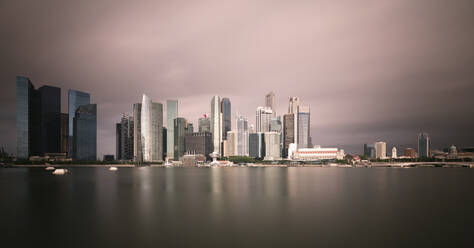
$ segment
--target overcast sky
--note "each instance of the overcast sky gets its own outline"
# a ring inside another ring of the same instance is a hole
[[[48,84],[62,88],[62,111],[67,112],[67,89],[76,89],[91,93],[93,102],[98,104],[98,155],[115,154],[115,124],[123,113],[132,113],[132,104],[141,101],[141,94],[146,93],[155,101],[165,103],[167,99],[179,99],[179,115],[197,124],[198,117],[210,111],[211,96],[216,94],[231,99],[234,128],[236,112],[248,116],[251,123],[255,123],[255,109],[264,103],[264,95],[270,91],[276,92],[277,115],[287,113],[289,96],[298,96],[303,104],[311,106],[311,136],[314,144],[339,147],[353,153],[360,153],[365,142],[386,141],[388,149],[395,145],[401,150],[407,146],[416,147],[417,134],[421,131],[429,132],[434,148],[442,148],[451,144],[474,147],[474,0],[417,0],[279,1],[275,0],[199,1],[111,1],[83,0],[79,1],[49,0],[36,1],[2,0],[0,4],[0,126],[0,144],[10,152],[16,152],[15,113],[16,75],[28,75],[36,87]]]

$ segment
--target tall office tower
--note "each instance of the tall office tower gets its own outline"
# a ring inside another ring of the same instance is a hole
[[[397,150],[395,146],[394,148],[393,146],[392,151],[391,157],[393,158],[397,158]]]
[[[272,117],[274,118],[276,117],[275,100],[275,94],[273,92],[269,92],[265,97],[265,107],[268,107],[272,109]]]
[[[97,160],[97,104],[88,104],[79,106],[75,113],[73,121],[73,128],[74,126],[73,135],[74,139],[73,150],[74,159],[81,161],[93,161]]]
[[[117,123],[117,142],[120,142],[116,146],[118,150],[116,153],[116,160],[129,160],[133,159],[134,153],[134,135],[133,137],[134,131],[134,124],[133,117],[124,114],[121,119],[121,123]]]
[[[242,156],[249,156],[249,139],[248,124],[248,120],[246,116],[238,116],[237,119],[237,155]]]
[[[430,157],[430,139],[428,134],[426,133],[420,133],[418,136],[418,156],[421,158],[425,158]]]
[[[364,155],[368,157],[369,158],[375,158],[376,156],[376,152],[375,145],[373,144],[364,144]]]
[[[167,156],[170,160],[174,158],[174,119],[178,117],[178,101],[176,100],[167,100],[166,106],[167,110]]]
[[[283,157],[287,158],[288,157],[288,153],[289,145],[294,142],[294,130],[295,132],[294,125],[295,121],[294,120],[295,114],[285,114],[283,117],[283,149],[282,154],[283,152]]]
[[[162,136],[162,147],[163,147],[162,152],[163,156],[162,154],[162,160],[164,161],[166,160],[167,152],[167,128],[165,127],[163,127]]]
[[[270,130],[270,121],[272,117],[272,112],[271,108],[265,107],[258,107],[256,113],[256,132],[269,132]]]
[[[122,150],[121,146],[122,144],[122,139],[121,134],[122,136],[121,125],[121,121],[120,123],[116,123],[116,156],[116,160],[120,160],[122,157]]]
[[[298,97],[290,97],[289,104],[289,113],[295,115],[294,122],[294,139],[293,143],[298,144],[298,108],[300,104],[299,99]]]
[[[49,86],[43,86],[36,90],[31,82],[27,77],[17,76],[16,80],[17,92],[17,145],[17,159],[28,159],[29,156],[36,155],[42,156],[46,153],[59,153],[61,149],[61,141],[60,88]]]
[[[68,150],[68,146],[69,132],[68,127],[69,129],[69,114],[65,113],[61,113],[60,118],[60,134],[61,132],[60,139],[60,153],[64,153],[67,154]]]
[[[266,132],[265,134],[264,132],[265,148],[265,155],[264,159],[267,160],[277,160],[281,159],[280,150],[280,134],[276,132]]]
[[[211,104],[211,132],[213,136],[213,142],[214,152],[216,152],[220,157],[222,154],[221,148],[222,138],[222,115],[220,107],[221,105],[219,95],[218,97],[217,95],[212,97]]]
[[[144,94],[142,99],[141,120],[141,141],[142,147],[143,161],[162,161],[162,141],[163,143],[162,136],[163,114],[163,107],[161,103],[152,102],[150,98]]]
[[[133,105],[133,120],[134,124],[133,135],[133,152],[134,160],[138,161],[142,161],[143,159],[142,146],[141,136],[142,138],[141,129],[141,116],[142,104],[140,103],[136,103],[134,104]]]
[[[188,121],[186,127],[186,131],[187,135],[189,133],[194,133],[194,130],[193,123],[189,122]]]
[[[270,126],[269,131],[277,132],[281,132],[282,130],[282,125],[280,116],[272,118],[271,118],[270,122]]]
[[[74,140],[73,133],[73,119],[75,115],[75,113],[78,107],[82,105],[90,104],[90,94],[83,92],[75,90],[69,90],[68,93],[68,97],[69,129],[69,139],[68,144],[69,148],[68,151],[68,155],[69,157],[73,157],[72,153]]]
[[[177,117],[174,121],[174,156],[173,160],[177,161],[184,155],[186,150],[185,143],[185,138],[187,131],[187,122],[185,118]]]
[[[205,132],[188,133],[185,137],[185,143],[186,153],[189,154],[201,154],[209,158],[213,150],[212,143],[212,135],[210,132],[205,131]]]
[[[379,142],[375,142],[376,158],[379,159],[385,159],[387,157],[386,154],[386,143],[381,141],[377,141]]]
[[[231,103],[229,98],[222,98],[221,102],[221,106],[222,120],[223,121],[222,126],[222,135],[223,139],[226,139],[227,132],[231,130],[231,121],[232,123],[231,114]]]
[[[298,106],[298,122],[297,120],[298,126],[297,138],[298,144],[297,148],[310,148],[309,143],[310,145],[310,110],[309,106]]]
[[[210,119],[206,113],[203,117],[199,118],[198,123],[198,128],[199,132],[211,132],[210,124],[211,125]]]
[[[224,157],[237,156],[237,132],[235,131],[228,131],[227,135],[227,139],[223,141],[224,146],[223,150],[223,155]]]
[[[249,156],[254,158],[263,159],[265,156],[265,146],[264,133],[258,132],[256,133],[251,133],[249,136]]]

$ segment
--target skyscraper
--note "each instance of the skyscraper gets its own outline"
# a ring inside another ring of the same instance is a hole
[[[238,116],[237,119],[237,155],[242,156],[249,156],[249,139],[248,124],[248,120],[246,116]]]
[[[430,148],[431,150],[430,143],[430,139],[428,134],[423,132],[418,135],[418,154],[420,158],[425,158],[430,157]]]
[[[376,152],[375,145],[373,144],[364,144],[364,155],[368,157],[369,158],[375,158],[376,156]]]
[[[227,135],[227,132],[231,130],[231,121],[232,123],[231,114],[231,103],[229,98],[222,98],[221,104],[222,120],[223,121],[222,128],[222,135],[223,139],[226,139]]]
[[[166,106],[167,110],[167,157],[171,159],[175,158],[174,157],[174,119],[178,117],[178,101],[176,100],[167,100]]]
[[[134,128],[133,117],[124,114],[121,119],[120,123],[117,123],[116,127],[117,127],[117,142],[116,148],[117,146],[116,159],[119,160],[129,160],[133,159],[134,153],[134,144],[133,146],[134,138]]]
[[[73,159],[81,161],[95,161],[97,158],[97,104],[88,104],[79,106],[76,111],[74,116],[73,123],[74,130],[73,131],[74,142],[73,147]]]
[[[211,104],[211,132],[213,136],[213,142],[214,152],[216,152],[220,157],[222,154],[221,148],[222,138],[222,115],[220,107],[221,105],[219,95],[218,97],[217,95],[212,97]]]
[[[42,156],[46,153],[59,153],[61,149],[61,132],[60,93],[60,88],[49,86],[43,86],[36,90],[28,77],[17,76],[16,80],[17,92],[17,155],[18,159],[28,159],[31,155]]]
[[[212,143],[212,135],[210,132],[204,131],[206,132],[187,133],[185,139],[185,143],[186,153],[189,154],[201,154],[207,157],[208,158],[210,158],[210,152],[211,154],[213,150]]]
[[[266,132],[270,131],[270,123],[272,116],[272,112],[271,108],[267,107],[258,107],[256,113],[256,132]]]
[[[309,106],[298,106],[298,122],[297,120],[298,125],[297,134],[298,148],[311,148],[309,147],[310,141],[310,110]]]
[[[176,117],[174,121],[174,160],[176,161],[180,159],[185,153],[186,149],[185,144],[185,137],[187,132],[188,134],[187,127],[187,123],[186,119],[180,117]]]
[[[143,160],[142,146],[141,137],[142,137],[141,130],[141,116],[142,104],[140,103],[137,103],[133,104],[133,120],[134,124],[133,135],[133,152],[134,160],[141,161]]]
[[[393,158],[397,158],[398,157],[397,154],[397,150],[395,146],[394,148],[393,146],[392,151],[391,157]]]
[[[275,94],[273,92],[269,92],[265,97],[265,107],[270,107],[268,108],[272,109],[272,117],[274,118],[276,117],[275,100]]]
[[[122,147],[121,149],[122,143],[122,135],[121,126],[121,122],[117,123],[116,124],[116,160],[120,160],[122,157]]]
[[[298,144],[298,108],[300,104],[299,99],[298,97],[290,97],[289,104],[289,113],[295,115],[294,122],[294,140],[292,143]]]
[[[264,132],[265,146],[265,155],[264,159],[267,160],[277,160],[281,159],[280,150],[280,134],[276,132],[266,132],[265,134]]]
[[[259,132],[257,133],[251,133],[249,136],[249,156],[255,158],[263,159],[265,156],[265,144],[264,133]]]
[[[73,128],[74,130],[73,123],[73,119],[75,115],[75,113],[78,107],[82,105],[90,104],[90,94],[83,92],[75,90],[69,90],[68,93],[68,97],[69,129],[69,149],[68,153],[69,157],[73,157],[72,150],[74,141],[73,140]]]
[[[209,118],[207,114],[206,113],[203,117],[199,118],[198,123],[198,128],[199,132],[211,132],[211,128],[210,127],[211,123]]]
[[[379,142],[375,142],[376,158],[379,159],[385,159],[387,157],[386,154],[386,143],[381,141],[377,141]]]
[[[68,146],[69,132],[68,127],[69,129],[69,114],[65,113],[61,113],[60,120],[60,128],[61,132],[60,145],[60,153],[67,153],[68,151]]]
[[[141,119],[141,141],[142,147],[143,161],[162,161],[162,143],[163,141],[162,136],[163,114],[163,107],[161,103],[152,102],[150,98],[144,94],[142,98]]]
[[[285,114],[283,117],[283,152],[283,157],[287,158],[288,157],[288,153],[289,145],[294,142],[294,132],[295,130],[294,125],[295,121],[294,120],[295,115],[290,113],[291,114]]]
[[[223,156],[226,157],[234,156],[238,155],[237,152],[237,132],[235,131],[228,131],[227,135],[227,139],[223,141]]]

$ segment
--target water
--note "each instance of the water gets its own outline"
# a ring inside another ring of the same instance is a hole
[[[414,168],[410,169],[378,168],[345,169],[339,168],[219,168],[215,169],[191,168],[147,168],[120,168],[115,173],[104,168],[70,168],[71,173],[65,176],[55,176],[43,169],[0,169],[0,239],[2,243],[17,247],[136,247],[474,247],[474,169]]]

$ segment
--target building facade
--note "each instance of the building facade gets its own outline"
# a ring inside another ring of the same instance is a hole
[[[383,159],[387,158],[386,151],[386,143],[381,141],[377,141],[379,142],[375,142],[376,158],[379,159]]]
[[[265,107],[272,109],[272,117],[275,118],[276,116],[276,111],[275,106],[276,108],[275,101],[275,94],[273,92],[269,92],[265,97]]]
[[[310,136],[310,110],[309,106],[298,106],[298,122],[297,120],[298,125],[297,134],[298,148],[310,148],[311,139]]]
[[[141,136],[141,114],[142,104],[140,103],[136,103],[134,104],[133,105],[133,120],[134,124],[133,135],[133,150],[134,160],[138,160],[142,161],[143,160]]]
[[[258,132],[256,133],[251,133],[249,136],[249,156],[253,158],[262,159],[265,157],[265,144],[264,133]]]
[[[223,156],[225,157],[236,156],[237,154],[237,132],[235,131],[228,131],[227,135],[227,139],[223,141]]]
[[[237,119],[237,155],[242,156],[249,156],[249,137],[248,124],[248,120],[246,116],[238,116]]]
[[[116,160],[132,160],[134,156],[134,120],[133,116],[129,116],[124,114],[121,119],[120,123],[116,123],[116,136],[117,134],[116,143],[117,141],[116,148]]]
[[[189,134],[188,128],[188,124],[186,119],[181,117],[177,117],[174,121],[174,160],[177,161],[184,155],[186,151],[186,147],[185,140],[186,134]]]
[[[214,152],[218,154],[218,156],[222,156],[222,123],[222,118],[220,97],[216,95],[212,97],[211,104],[211,132],[213,136],[213,144]]]
[[[90,94],[88,93],[76,90],[69,90],[68,93],[68,103],[69,125],[69,136],[68,147],[69,145],[68,153],[69,157],[73,157],[72,151],[73,149],[73,145],[74,141],[73,132],[74,119],[75,113],[79,106],[86,105],[91,103],[90,98]]]
[[[421,158],[425,158],[430,157],[431,154],[430,153],[431,149],[430,144],[430,138],[428,134],[426,133],[420,133],[418,136],[418,156]]]
[[[73,122],[73,128],[74,126],[73,135],[74,139],[73,150],[73,156],[74,160],[83,161],[93,161],[97,160],[97,104],[88,104],[79,106],[75,114]]]
[[[266,132],[265,134],[264,132],[265,148],[265,155],[264,159],[267,160],[279,160],[281,159],[280,150],[280,133],[274,132]]]
[[[289,148],[295,151],[290,151],[291,155],[292,154],[291,158],[295,160],[317,161],[318,160],[343,160],[345,155],[344,150],[340,150],[337,148],[322,148],[318,146],[311,148],[300,148],[296,149],[296,146],[292,146],[292,148]]]
[[[210,132],[206,131],[204,132],[200,132],[190,133],[186,134],[185,138],[185,142],[186,154],[190,154],[195,155],[200,154],[205,156],[209,159],[210,158],[210,154],[213,152],[212,135]]]
[[[225,140],[226,138],[227,132],[231,130],[232,129],[231,126],[232,121],[231,116],[231,103],[229,98],[222,98],[221,103],[222,122],[222,139]]]
[[[162,140],[163,112],[163,107],[161,103],[152,102],[148,96],[144,94],[142,98],[141,119],[141,145],[143,157],[143,161],[162,161]]]
[[[273,114],[272,113],[272,109],[268,107],[258,107],[256,113],[256,132],[269,132],[270,130],[270,122]]]
[[[203,117],[199,118],[198,123],[198,131],[201,132],[211,132],[211,124],[210,119],[206,113]]]
[[[295,130],[294,125],[295,121],[294,120],[295,115],[293,114],[285,114],[283,117],[283,145],[282,154],[284,158],[288,158],[288,153],[289,145],[294,142],[294,132]]]
[[[67,113],[61,113],[60,118],[60,153],[64,153],[67,154],[68,150],[69,130],[69,114]]]
[[[376,153],[375,144],[364,144],[364,155],[368,157],[369,158],[374,158],[376,157]]]

